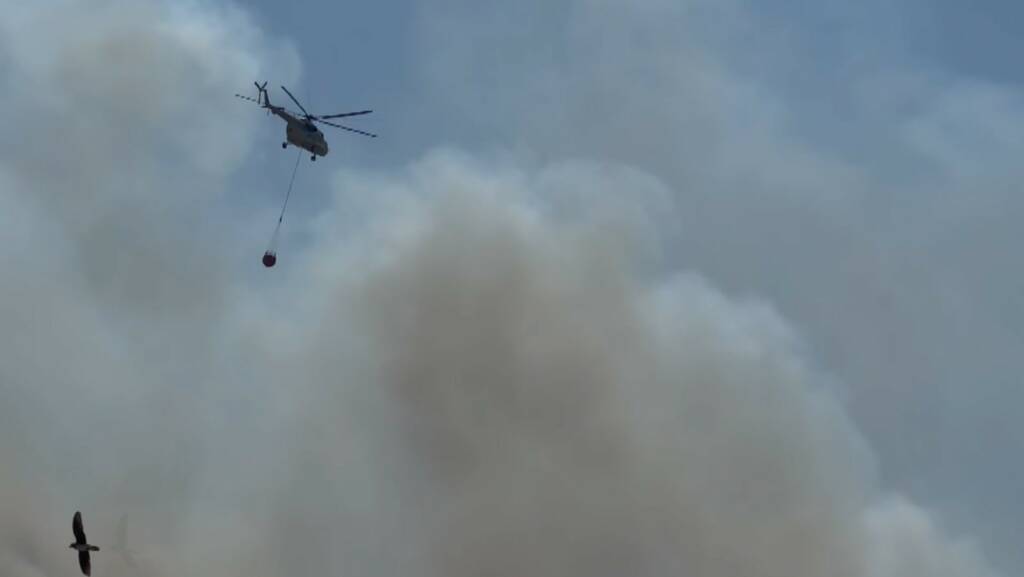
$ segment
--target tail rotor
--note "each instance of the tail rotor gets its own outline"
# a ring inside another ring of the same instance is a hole
[[[262,85],[255,81],[254,84],[257,89],[257,98],[255,99],[251,98],[251,97],[235,93],[236,97],[256,103],[262,107],[268,109],[268,115],[269,113],[270,104],[266,88],[267,82],[265,81]]]
[[[253,82],[258,91],[258,103],[265,107],[269,107],[269,102],[266,89],[267,81],[266,81],[261,85],[257,82]],[[271,114],[268,108],[267,115]]]

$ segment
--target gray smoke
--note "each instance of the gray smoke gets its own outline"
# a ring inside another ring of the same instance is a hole
[[[369,462],[403,478],[394,485],[417,550],[419,571],[440,575],[588,574],[787,575],[904,576],[930,571],[948,575],[994,574],[970,545],[949,540],[923,510],[878,488],[871,454],[835,397],[829,377],[808,363],[797,335],[767,304],[726,298],[696,274],[642,281],[613,225],[596,226],[531,208],[550,175],[519,176],[442,153],[418,164],[411,177],[368,181],[352,176],[339,187],[347,195],[379,194],[406,211],[354,236],[372,238],[380,256],[367,258],[361,245],[339,258],[340,242],[325,242],[310,262],[316,279],[330,278],[338,288],[320,295],[328,311],[310,340],[319,343],[307,361],[313,390],[330,391],[319,415],[339,417],[316,453],[329,463],[351,443],[350,419],[368,421],[366,429],[389,441]],[[643,187],[624,187],[616,192],[644,203]],[[346,404],[369,395],[372,401],[350,415]],[[604,203],[602,194],[583,194],[587,203]]]
[[[812,363],[797,333],[766,303],[726,296],[695,272],[666,278],[656,273],[658,230],[673,219],[663,183],[630,169],[580,163],[537,168],[438,152],[399,173],[340,173],[332,209],[314,221],[311,246],[293,257],[278,287],[252,281],[230,263],[229,216],[216,207],[255,130],[253,111],[216,98],[246,87],[268,61],[289,62],[287,47],[271,43],[237,10],[116,1],[16,9],[1,18],[5,74],[0,201],[0,328],[0,573],[14,577],[74,575],[70,515],[81,508],[90,540],[104,548],[94,559],[95,576],[242,575],[686,575],[696,577],[890,577],[995,575],[970,543],[952,539],[925,511],[878,486],[871,452],[848,418],[827,373]],[[123,516],[133,563],[111,550]],[[192,220],[197,202],[223,221]]]

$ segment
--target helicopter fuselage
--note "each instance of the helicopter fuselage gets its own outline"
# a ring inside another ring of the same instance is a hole
[[[310,152],[316,156],[326,156],[330,150],[322,132],[311,122],[295,116],[275,107],[271,109],[274,114],[286,121],[286,144],[291,144]]]

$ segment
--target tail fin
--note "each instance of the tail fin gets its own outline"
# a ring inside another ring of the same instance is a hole
[[[261,86],[258,82],[254,82],[254,83],[258,90],[258,103],[264,106],[270,107],[270,104],[268,94],[266,89],[267,81],[265,81]]]

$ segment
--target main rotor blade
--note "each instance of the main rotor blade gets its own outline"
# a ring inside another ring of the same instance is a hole
[[[259,100],[246,96],[238,94],[235,94],[236,97],[253,102],[257,103],[258,104],[262,104]]]
[[[352,112],[321,116],[317,117],[323,119],[328,119],[345,117],[361,115],[369,114],[373,110],[363,110],[365,111]]]
[[[283,86],[281,87],[285,92],[302,111],[307,117],[311,116],[305,109],[292,94],[288,89]]]
[[[368,136],[374,138],[378,135],[352,128],[338,124],[319,119],[315,119],[315,121],[338,128],[352,132]]]

